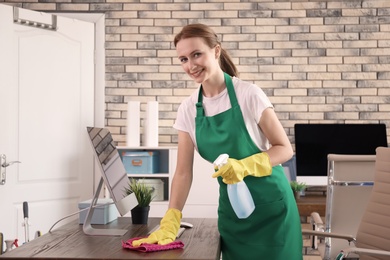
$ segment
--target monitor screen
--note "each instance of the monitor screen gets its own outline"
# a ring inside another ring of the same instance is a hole
[[[133,192],[130,196],[126,194],[126,188],[128,188],[129,181],[124,166],[110,132],[107,128],[87,127],[88,134],[94,151],[95,157],[97,159],[101,174],[101,180],[95,194],[93,201],[96,201],[99,195],[103,181],[121,216],[125,215],[133,208],[139,204]],[[83,227],[84,232],[89,235],[123,235],[127,230],[117,230],[109,229],[105,230],[92,228],[89,222],[93,213],[89,212]]]
[[[114,201],[118,201],[124,198],[126,194],[125,189],[128,185],[128,178],[122,162],[111,135],[108,129],[102,128],[92,127],[88,127],[87,129],[93,146],[95,150],[95,154],[101,166],[102,175],[105,180],[105,183]]]
[[[331,153],[338,154],[345,154],[364,155],[375,154],[375,149],[380,146],[387,146],[387,137],[385,124],[297,124],[294,126],[295,136],[296,170],[298,181],[305,181],[309,185],[326,185],[327,181],[327,155]],[[316,182],[316,177],[318,182]]]

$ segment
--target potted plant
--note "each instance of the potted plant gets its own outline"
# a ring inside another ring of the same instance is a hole
[[[306,183],[302,182],[295,181],[291,181],[290,184],[292,190],[293,190],[295,198],[298,199],[299,199],[301,195],[305,190],[307,186]]]
[[[150,204],[153,199],[153,194],[154,190],[141,181],[133,178],[132,177],[129,181],[129,185],[126,189],[126,195],[128,195],[132,193],[134,193],[137,199],[138,203],[138,205],[134,208],[131,211],[132,220],[133,224],[147,224],[149,209],[150,211]]]

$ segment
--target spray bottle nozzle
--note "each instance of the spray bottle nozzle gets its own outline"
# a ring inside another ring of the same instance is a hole
[[[217,171],[223,166],[226,164],[229,157],[229,155],[227,154],[220,154],[217,158],[213,163],[214,167],[214,170]]]

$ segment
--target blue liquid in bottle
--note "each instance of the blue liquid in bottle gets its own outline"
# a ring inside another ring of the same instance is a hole
[[[245,182],[243,181],[234,184],[227,184],[227,191],[229,200],[234,211],[239,219],[244,219],[250,216],[254,210],[255,206],[250,192]],[[214,166],[216,170],[220,168],[227,163],[227,160],[230,156],[226,154],[221,154],[214,162]]]

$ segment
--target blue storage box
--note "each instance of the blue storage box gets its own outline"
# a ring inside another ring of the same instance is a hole
[[[150,174],[159,172],[159,151],[122,151],[122,157],[123,163],[127,173],[132,174]]]
[[[92,214],[91,224],[106,224],[116,219],[119,215],[119,213],[115,205],[116,204],[110,204],[108,203],[113,203],[113,200],[108,198],[99,198],[96,203],[96,207],[94,209],[93,216]],[[92,199],[78,203],[79,210],[81,210],[87,208],[89,208],[92,201]],[[84,224],[85,219],[88,213],[88,210],[84,210],[79,213],[79,224]]]

